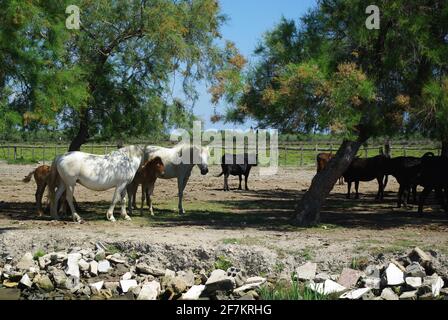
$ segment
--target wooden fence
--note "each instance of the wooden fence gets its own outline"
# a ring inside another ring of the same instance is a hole
[[[58,155],[65,153],[67,150],[67,145],[0,145],[0,159],[12,162],[37,162],[45,164],[49,164]],[[278,150],[279,157],[278,161],[280,165],[289,166],[299,166],[314,165],[317,154],[324,152],[331,152],[335,153],[338,149],[338,145],[334,144],[319,145],[319,144],[312,145],[306,144],[300,146],[296,145],[280,144]],[[421,156],[427,152],[432,152],[439,156],[441,151],[439,147],[431,145],[412,146],[406,145],[392,145],[391,150],[392,157],[403,156]],[[80,151],[95,154],[106,154],[117,149],[117,145],[84,145]],[[378,154],[381,146],[376,146],[362,147],[357,155],[363,157],[374,156]],[[235,148],[237,153],[243,152],[243,148]]]

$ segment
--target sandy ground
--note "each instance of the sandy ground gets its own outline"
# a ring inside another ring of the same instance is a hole
[[[20,180],[32,170],[34,166],[8,165],[0,163],[0,257],[16,256],[26,251],[46,250],[51,251],[71,246],[91,245],[98,241],[113,244],[126,252],[136,251],[147,256],[148,262],[174,268],[204,267],[225,256],[235,264],[257,272],[289,272],[297,264],[306,260],[312,260],[319,263],[322,269],[337,269],[350,264],[355,259],[375,260],[383,254],[390,255],[399,254],[416,246],[436,251],[444,264],[448,259],[448,216],[435,205],[427,207],[424,216],[418,216],[415,207],[407,209],[395,209],[395,199],[398,186],[394,178],[390,179],[385,200],[380,202],[374,200],[377,187],[376,182],[361,183],[361,200],[345,200],[346,186],[335,186],[322,214],[322,226],[310,229],[303,229],[290,226],[289,220],[296,202],[309,186],[314,175],[314,169],[281,168],[278,174],[272,177],[260,177],[256,168],[249,180],[250,191],[238,191],[222,192],[223,178],[214,177],[220,172],[219,167],[212,167],[208,176],[202,177],[196,168],[185,191],[184,206],[188,215],[177,216],[177,181],[158,180],[154,197],[156,217],[149,217],[146,213],[134,212],[133,221],[127,222],[119,219],[119,208],[116,208],[117,223],[111,223],[105,220],[105,213],[112,197],[112,192],[94,192],[79,186],[74,194],[82,210],[80,214],[87,222],[81,225],[73,223],[68,216],[64,221],[51,221],[49,217],[38,218],[35,212],[34,201],[35,183],[24,184]],[[231,188],[238,188],[237,178],[232,178],[230,184]]]

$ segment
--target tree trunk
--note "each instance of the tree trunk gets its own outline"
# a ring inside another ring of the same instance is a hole
[[[362,144],[367,139],[360,139],[356,141],[349,141],[347,140],[343,142],[334,159],[320,172],[315,176],[309,189],[298,204],[293,222],[295,224],[301,226],[314,226],[320,222],[320,211],[326,200],[326,198],[333,188],[335,184],[352,162]]]
[[[442,143],[442,148],[441,155],[447,157],[448,157],[448,140],[443,140]]]
[[[81,146],[88,141],[89,137],[89,124],[88,113],[88,109],[85,109],[85,110],[81,112],[80,123],[79,131],[72,141],[69,147],[69,152],[76,151],[80,151]]]

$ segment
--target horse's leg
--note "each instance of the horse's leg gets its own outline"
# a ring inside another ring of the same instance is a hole
[[[356,194],[355,199],[359,199],[360,198],[359,195],[359,187],[360,181],[358,180],[359,181],[355,181],[355,188]]]
[[[404,191],[404,187],[401,185],[400,184],[398,195],[398,199],[397,208],[401,208],[402,204],[403,195]]]
[[[249,174],[248,172],[245,176],[245,190],[248,191],[249,191],[248,184],[248,178]]]
[[[72,217],[74,221],[79,223],[83,221],[82,220],[80,216],[76,213],[75,207],[73,203],[73,197],[75,186],[76,185],[70,185],[72,186],[67,186],[66,195],[66,199],[70,208],[70,209],[72,212]]]
[[[147,192],[147,183],[145,182],[143,182],[141,188],[141,199],[140,214],[143,215],[144,204]]]
[[[349,199],[350,199],[351,195],[351,191],[352,181],[350,180],[351,181],[347,181],[347,193],[346,198]]]
[[[153,194],[155,186],[155,181],[149,184],[148,185],[145,191],[146,191],[146,199],[149,210],[151,216],[154,216],[154,214],[152,202],[151,195]]]
[[[428,187],[425,187],[420,196],[418,212],[419,214],[423,214],[423,207],[425,203],[426,199],[431,192],[432,192],[432,188]]]
[[[382,200],[383,198],[383,185],[384,187],[383,181],[383,177],[379,177],[377,178],[378,186],[378,194],[377,192],[376,200]]]
[[[442,188],[438,187],[436,189],[436,196],[439,202],[439,203],[446,212],[448,212],[448,209],[447,204],[445,200],[445,193],[444,193]]]
[[[42,217],[44,212],[43,211],[42,204],[42,200],[46,185],[45,183],[38,183],[37,188],[35,195],[37,210],[39,218],[40,217]]]
[[[185,209],[184,211],[182,203],[183,197],[183,193],[187,183],[189,179],[189,174],[186,174],[183,178],[179,177],[178,180],[178,194],[179,200],[178,204],[179,214],[181,215],[185,214]]]
[[[58,207],[59,201],[65,191],[66,187],[64,183],[64,182],[61,181],[57,189],[54,199],[52,199],[50,200],[55,202],[51,203],[50,209],[52,218],[57,220],[59,218],[58,213]]]
[[[124,220],[130,221],[132,220],[128,215],[126,211],[127,193],[126,186],[128,185],[124,184],[120,189],[120,193],[121,211],[121,215]]]
[[[108,210],[107,211],[107,219],[112,222],[115,222],[116,220],[114,216],[114,210],[117,203],[120,199],[121,193],[120,187],[118,185],[115,190],[111,204]]]
[[[242,190],[242,176],[240,173],[239,178],[239,186],[238,190]]]
[[[133,189],[132,194],[132,205],[133,209],[138,209],[136,201],[137,197],[138,186],[140,185],[136,184]],[[128,200],[130,201],[131,197],[130,196]]]
[[[133,201],[133,197],[134,183],[132,183],[128,185],[126,189],[128,196],[128,208],[129,214],[133,215],[132,214],[132,209],[133,209],[132,205]]]

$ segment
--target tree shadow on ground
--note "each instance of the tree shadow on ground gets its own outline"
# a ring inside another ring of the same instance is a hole
[[[189,209],[195,202],[185,203],[187,215],[178,215],[176,210],[155,208],[155,216],[151,217],[147,214],[147,210],[140,216],[140,210],[134,210],[131,217],[139,219],[139,224],[142,220],[153,226],[167,227],[186,226],[201,226],[219,229],[243,229],[249,227],[262,230],[285,231],[296,231],[300,229],[291,225],[291,219],[297,201],[304,193],[291,190],[275,189],[277,190],[259,190],[238,192],[242,199],[228,200],[216,200],[207,202],[212,209],[203,208],[197,205],[195,209]],[[361,200],[345,199],[345,194],[339,193],[331,193],[321,214],[321,224],[335,227],[374,230],[385,230],[400,227],[415,227],[448,228],[448,214],[441,212],[439,207],[432,200],[426,208],[426,212],[421,216],[417,213],[417,208],[409,209],[396,209],[396,192],[387,192],[383,201],[374,200],[375,193],[361,194]],[[48,215],[39,218],[35,212],[35,204],[31,202],[17,203],[4,203],[0,203],[0,217],[21,220],[37,220],[48,221],[52,219]],[[106,221],[106,212],[110,204],[104,201],[92,203],[78,203],[81,209],[79,213],[86,222]],[[65,221],[72,221],[70,213],[61,219]],[[120,217],[119,206],[117,206],[115,212],[116,219]]]

